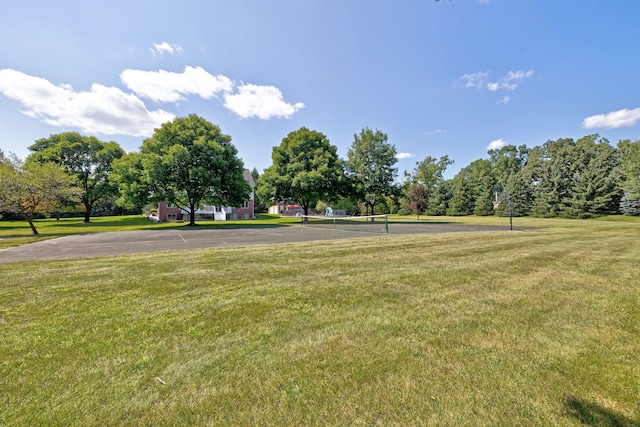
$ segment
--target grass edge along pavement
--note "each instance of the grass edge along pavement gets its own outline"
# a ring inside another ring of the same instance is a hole
[[[640,310],[640,226],[616,221],[570,221],[521,233],[461,233],[421,236],[394,236],[276,246],[198,250],[180,258],[164,253],[76,260],[8,264],[3,266],[0,293],[0,423],[10,425],[538,425],[542,426],[601,425],[640,426],[640,373],[638,369]]]

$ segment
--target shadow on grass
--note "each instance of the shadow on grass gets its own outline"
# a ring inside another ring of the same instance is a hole
[[[569,415],[573,417],[583,424],[590,426],[615,427],[640,427],[640,421],[634,420],[625,415],[611,409],[602,406],[595,402],[577,398],[573,396],[569,396],[564,400],[564,405]]]

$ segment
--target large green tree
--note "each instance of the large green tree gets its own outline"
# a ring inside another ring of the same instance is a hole
[[[462,174],[459,174],[451,181],[452,185],[452,195],[448,202],[447,215],[456,216],[460,216],[471,215],[473,212],[473,196],[466,175]]]
[[[449,159],[447,154],[439,159],[428,155],[424,160],[417,162],[414,168],[411,172],[405,172],[405,179],[409,181],[410,184],[417,185],[421,185],[425,186],[426,190],[430,193],[444,180],[443,175],[447,167],[453,164],[453,160]]]
[[[631,200],[640,200],[640,140],[631,141],[627,139],[619,142],[617,146],[619,152],[620,162],[621,180],[620,184],[628,199]]]
[[[110,176],[113,161],[125,153],[116,142],[103,142],[92,136],[83,136],[76,132],[66,132],[38,140],[29,149],[33,152],[26,161],[42,163],[53,162],[64,167],[69,174],[75,177],[78,186],[82,189],[81,200],[85,212],[84,223],[90,222],[91,211],[95,203],[104,197],[116,194],[118,190],[116,185],[111,181]]]
[[[572,139],[559,139],[555,141],[548,141],[540,147],[532,149],[527,164],[522,171],[531,183],[534,198],[532,206],[532,214],[541,216],[586,217],[617,213],[622,195],[619,185],[617,187],[619,162],[616,149],[610,145],[608,141],[598,135],[588,135],[576,141]]]
[[[14,213],[28,222],[34,235],[38,233],[33,221],[35,215],[39,213],[45,213],[54,211],[62,200],[73,200],[79,195],[80,189],[74,185],[74,177],[66,173],[62,167],[51,162],[45,163],[29,162],[25,164],[14,158],[0,162],[0,211]]]
[[[243,175],[244,166],[242,160],[238,158],[236,148],[231,142],[231,136],[222,133],[219,127],[192,113],[189,117],[179,118],[164,124],[155,130],[153,136],[143,142],[140,152],[140,163],[144,170],[141,178],[145,180],[137,186],[129,186],[134,194],[130,200],[140,200],[145,187],[150,190],[150,200],[157,201],[165,200],[190,213],[190,226],[195,226],[195,211],[204,203],[226,206],[238,206],[248,199],[251,190]],[[137,163],[138,159],[130,159],[129,165]]]
[[[523,173],[523,169],[526,164],[531,150],[524,145],[516,147],[515,145],[507,145],[499,149],[492,149],[488,151],[492,169],[492,175],[495,181],[492,197],[497,197],[502,201],[496,211],[498,215],[506,216],[512,214],[516,216],[528,215],[532,202],[532,195],[531,184]],[[510,195],[514,202],[512,212],[511,210],[508,201]]]
[[[113,164],[113,171],[111,175],[111,180],[118,188],[118,197],[115,204],[127,210],[141,211],[149,203],[152,193],[152,186],[148,176],[148,171],[145,170],[143,163],[143,156],[138,153],[127,153],[119,159],[116,159]]]
[[[454,189],[448,212],[453,215],[466,215],[470,214],[483,215],[493,214],[493,207],[491,199],[494,183],[490,161],[486,159],[478,159],[462,169],[456,175],[452,181]]]
[[[608,140],[597,135],[588,135],[576,141],[575,156],[577,165],[572,176],[572,194],[570,199],[566,201],[565,214],[571,217],[590,217],[618,213],[620,201],[622,197],[622,191],[618,185],[619,179],[619,159],[617,149],[610,145]]]
[[[394,166],[397,162],[395,146],[388,142],[388,135],[379,130],[374,131],[365,126],[358,134],[354,134],[354,139],[348,151],[346,164],[348,173],[353,182],[355,194],[371,209],[371,213],[374,213],[374,207],[377,201],[382,201],[387,197],[395,194],[394,182],[397,176],[397,170]]]
[[[321,200],[327,202],[335,201],[343,191],[346,181],[343,161],[338,157],[336,146],[332,145],[326,136],[320,132],[303,127],[290,133],[284,138],[279,146],[272,147],[272,158],[273,164],[265,170],[258,183],[258,196],[260,200],[276,202],[287,200],[299,204],[303,209],[305,214]]]

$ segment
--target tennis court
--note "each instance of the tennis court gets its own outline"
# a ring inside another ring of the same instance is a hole
[[[186,228],[163,230],[150,230],[96,233],[67,236],[6,249],[0,251],[0,263],[36,260],[96,257],[152,252],[176,252],[176,256],[183,256],[182,250],[234,246],[244,246],[278,244],[394,235],[423,234],[478,231],[508,231],[508,226],[486,226],[449,223],[407,223],[389,223],[388,234],[382,230],[382,224],[377,224],[373,230],[366,226],[351,228],[340,226],[303,226],[298,224],[289,226],[227,228],[213,229]]]

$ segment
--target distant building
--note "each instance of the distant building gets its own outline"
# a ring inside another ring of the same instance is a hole
[[[292,204],[283,202],[280,202],[275,205],[269,207],[268,212],[269,214],[289,216],[294,216],[297,214],[303,215],[304,211],[302,207],[296,204]]]
[[[210,205],[206,205],[195,211],[195,220],[216,220],[218,221],[244,219],[255,219],[254,198],[255,182],[249,170],[244,168],[243,176],[252,189],[248,200],[240,207],[227,207]],[[190,221],[190,213],[186,210],[173,206],[169,205],[167,201],[162,201],[158,203],[157,221]]]

